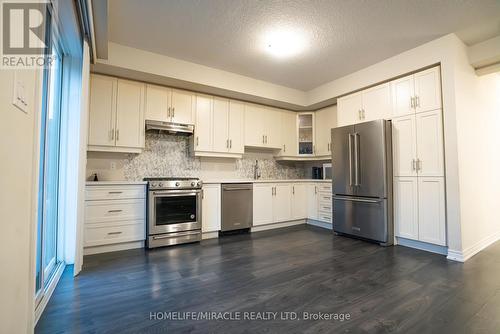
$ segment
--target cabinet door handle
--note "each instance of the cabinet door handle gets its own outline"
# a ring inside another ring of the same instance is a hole
[[[264,137],[265,137],[263,134],[262,138],[262,142],[264,145],[265,141]]]
[[[365,110],[363,107],[362,112],[363,121],[365,118]]]
[[[269,136],[265,135],[265,144],[269,143],[268,142],[268,137]]]
[[[230,139],[229,142],[229,147],[231,150],[232,146],[232,139]]]
[[[172,107],[172,117],[175,117],[175,107]]]
[[[171,114],[171,107],[168,107],[167,110],[167,118],[170,118]]]
[[[292,186],[292,193],[294,196],[295,192],[295,188],[296,187]]]
[[[416,170],[416,160],[414,159],[412,159],[412,170]]]
[[[108,194],[120,194],[124,192],[121,191],[109,191]]]
[[[199,146],[199,138],[197,135],[196,140],[196,146]]]
[[[359,109],[358,112],[358,119],[361,120],[361,109]]]
[[[119,141],[119,129],[117,129],[116,132],[116,140]]]
[[[286,152],[286,146],[287,145],[283,144],[283,152]]]
[[[417,96],[415,97],[416,103],[416,107],[420,107],[420,101],[419,96]]]
[[[108,235],[118,235],[122,233],[121,231],[116,231],[118,232],[108,232]]]
[[[116,209],[118,210],[108,210],[108,213],[118,213],[124,211],[120,209]]]
[[[229,139],[226,139],[226,148],[229,148]]]

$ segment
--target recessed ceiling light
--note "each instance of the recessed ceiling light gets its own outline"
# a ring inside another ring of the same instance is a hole
[[[305,39],[302,33],[295,31],[291,29],[279,29],[270,31],[264,35],[263,42],[263,46],[265,51],[278,58],[287,58],[298,54],[302,52],[305,48]]]

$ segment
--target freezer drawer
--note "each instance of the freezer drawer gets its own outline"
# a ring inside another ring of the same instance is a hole
[[[334,206],[333,211],[333,231],[364,238],[386,244],[392,244],[392,220],[389,214],[387,199],[335,196],[333,199]]]

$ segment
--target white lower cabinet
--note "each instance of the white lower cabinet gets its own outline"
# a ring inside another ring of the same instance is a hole
[[[221,229],[221,184],[207,184],[203,185],[202,208],[202,232],[215,232]]]
[[[145,217],[146,213],[145,185],[92,185],[86,187],[85,213],[84,236],[84,247],[107,246],[145,240]]]
[[[443,246],[446,245],[445,216],[445,198],[444,177],[394,177],[394,214],[395,234],[399,237],[416,240],[424,242]]]
[[[419,240],[430,243],[444,246],[446,243],[445,218],[445,201],[444,178],[440,177],[418,177],[418,197],[419,217],[418,221],[419,225]]]
[[[402,237],[404,238],[418,240],[418,183],[416,177],[396,177],[394,180],[394,212],[395,232],[396,236]]]
[[[308,192],[306,183],[297,183],[292,185],[292,218],[295,220],[302,219],[306,219],[308,216],[308,210],[307,205],[308,201],[307,196]]]
[[[273,223],[273,210],[274,184],[270,183],[255,183],[253,186],[253,226],[257,226],[262,225]]]
[[[307,187],[307,201],[308,217],[309,219],[318,220],[319,201],[319,197],[318,186],[315,184],[308,184]]]
[[[287,221],[291,220],[292,216],[292,188],[291,184],[287,183],[278,183],[274,185],[273,210],[273,214],[274,222],[280,222]]]

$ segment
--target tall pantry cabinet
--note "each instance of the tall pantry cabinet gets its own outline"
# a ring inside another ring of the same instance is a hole
[[[391,82],[393,105],[392,114],[394,194],[394,206],[395,236],[443,246],[446,245],[444,152],[443,145],[443,128],[441,104],[441,89],[439,73],[439,66]]]

